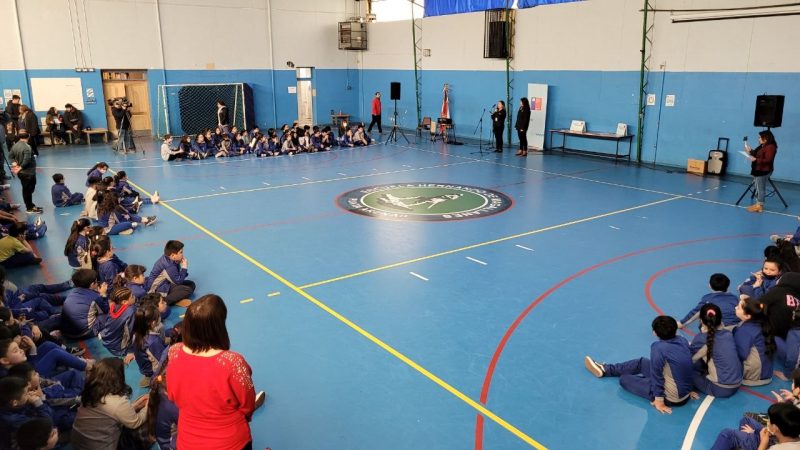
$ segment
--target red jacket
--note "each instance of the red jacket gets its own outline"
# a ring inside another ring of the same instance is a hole
[[[371,114],[374,115],[381,115],[381,103],[379,97],[374,97],[372,103],[372,110]]]
[[[175,344],[169,350],[169,364],[167,368],[168,397],[179,408],[177,447],[182,449],[203,450],[240,450],[252,439],[249,424],[250,420],[255,408],[255,393],[251,376],[252,370],[242,356],[232,351],[224,351],[214,356],[204,357],[190,354],[183,350],[183,344]]]
[[[756,176],[762,176],[767,175],[772,172],[774,167],[773,165],[777,150],[777,145],[773,143],[762,145],[751,151],[751,155],[757,159],[751,163],[751,175]]]

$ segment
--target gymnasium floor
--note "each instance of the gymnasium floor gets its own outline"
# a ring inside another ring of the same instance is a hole
[[[767,200],[768,213],[755,215],[733,206],[746,182],[688,175],[560,154],[517,158],[512,153],[472,155],[476,148],[423,141],[290,157],[167,163],[158,158],[157,143],[137,141],[146,154],[119,156],[103,145],[41,150],[36,202],[45,207],[48,235],[35,243],[47,260],[40,271],[10,273],[11,280],[23,283],[65,280],[71,273],[62,252],[68,229],[81,207],[53,210],[49,197],[50,175],[60,170],[73,191],[83,191],[86,171],[94,162],[104,160],[148,193],[158,189],[164,204],[144,208],[144,214],[158,214],[159,223],[113,241],[123,261],[152,266],[168,238],[185,241],[191,279],[198,283],[198,293],[216,292],[227,301],[233,348],[243,354],[253,367],[255,383],[270,394],[265,408],[255,414],[252,425],[256,449],[463,449],[584,448],[645,449],[709,448],[720,428],[735,426],[744,411],[766,411],[769,390],[788,386],[779,382],[725,399],[700,399],[664,417],[643,400],[624,392],[614,379],[594,379],[582,367],[584,354],[609,362],[647,355],[652,338],[649,322],[660,312],[681,317],[706,292],[708,275],[721,270],[736,284],[757,268],[770,233],[794,231],[800,190],[782,184],[790,209],[784,210],[775,197]],[[457,221],[411,221],[378,219],[348,212],[338,206],[338,197],[345,192],[375,185],[416,182],[458,184],[492,189],[511,197],[514,205],[498,215]],[[138,372],[132,365],[127,372],[129,385],[138,385]],[[11,197],[20,200],[19,182],[12,180]],[[95,341],[88,346],[100,358],[105,351]]]

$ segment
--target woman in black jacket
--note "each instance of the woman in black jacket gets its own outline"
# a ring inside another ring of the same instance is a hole
[[[493,133],[495,137],[496,147],[495,152],[502,153],[503,143],[503,134],[506,117],[505,103],[502,100],[497,103],[495,111],[491,113]]]
[[[519,141],[519,151],[515,154],[518,156],[527,156],[528,149],[527,134],[530,118],[530,107],[529,100],[525,97],[520,98],[520,106],[516,116],[515,129],[517,130]]]

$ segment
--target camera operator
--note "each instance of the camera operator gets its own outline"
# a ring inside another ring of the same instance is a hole
[[[133,105],[124,98],[116,98],[109,101],[112,107],[112,114],[115,120],[116,127],[118,131],[118,139],[113,150],[126,152],[130,151],[135,152],[135,146],[132,139],[131,120],[131,113],[130,109]]]
[[[81,134],[83,130],[83,115],[81,111],[76,109],[72,104],[68,103],[65,105],[64,122],[67,131],[71,131],[75,139],[74,138],[75,143],[81,143]]]

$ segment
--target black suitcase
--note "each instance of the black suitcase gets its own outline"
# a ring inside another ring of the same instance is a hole
[[[727,152],[729,144],[729,138],[718,137],[717,149],[713,149],[708,152],[707,169],[707,174],[721,176],[725,175],[727,164]],[[721,146],[724,140],[724,148]]]

